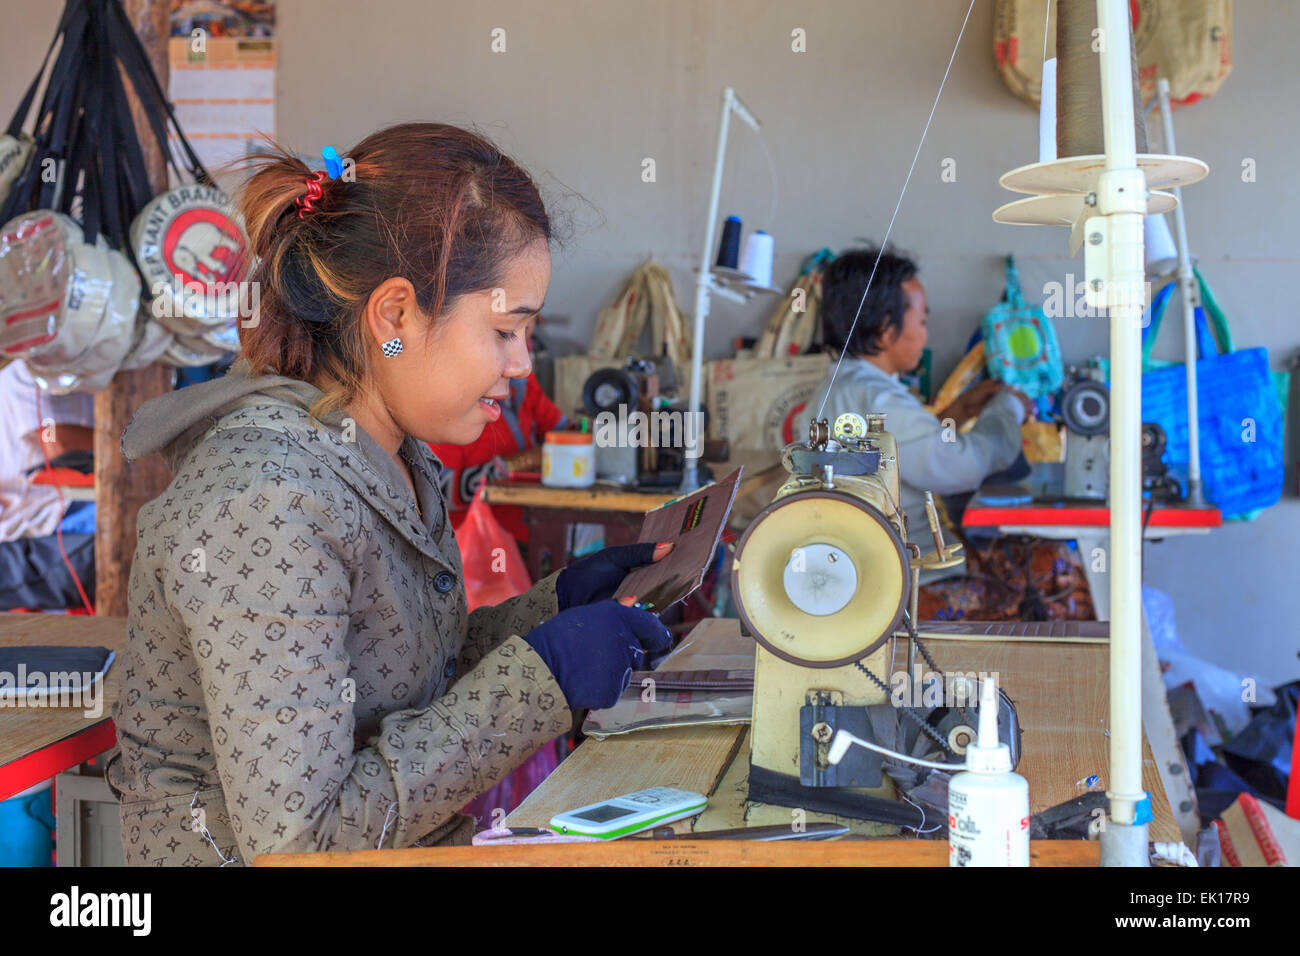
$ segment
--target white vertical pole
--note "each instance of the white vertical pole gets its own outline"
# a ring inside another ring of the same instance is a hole
[[[1137,168],[1132,86],[1129,5],[1125,0],[1097,0],[1100,35],[1101,86],[1106,156],[1098,190],[1099,212],[1106,217],[1109,243],[1108,278],[1111,355],[1110,478],[1110,600],[1110,776],[1108,793],[1112,820],[1125,834],[1111,837],[1131,849],[1140,830],[1142,858],[1130,855],[1123,862],[1139,865],[1146,852],[1146,827],[1133,828],[1137,802],[1144,798],[1141,776],[1141,465],[1140,436],[1141,400],[1141,319],[1144,303],[1143,223],[1147,194],[1144,174]]]
[[[705,321],[709,312],[712,277],[711,269],[721,185],[723,176],[729,121],[734,98],[734,90],[728,87],[723,90],[722,105],[705,236],[697,275],[688,416],[691,421],[697,421],[703,402],[702,364],[703,360]],[[679,490],[684,494],[693,492],[699,488],[698,464],[699,456],[684,458],[683,476]]]
[[[1194,507],[1206,507],[1203,493],[1199,444],[1198,390],[1196,375],[1196,360],[1197,352],[1194,313],[1194,304],[1198,293],[1192,268],[1180,187],[1174,187],[1172,191],[1178,203],[1174,210],[1175,232],[1178,254],[1178,275],[1183,315],[1188,422],[1189,428],[1189,477],[1188,504]],[[1171,111],[1169,82],[1165,77],[1161,77],[1156,81],[1163,123],[1165,152],[1171,155],[1177,155]]]

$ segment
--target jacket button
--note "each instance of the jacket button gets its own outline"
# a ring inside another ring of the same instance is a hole
[[[437,574],[434,579],[434,586],[438,592],[445,594],[451,591],[455,585],[455,578],[450,572],[442,571]]]

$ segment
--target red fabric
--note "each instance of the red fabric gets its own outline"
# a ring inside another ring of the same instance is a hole
[[[516,542],[496,519],[492,508],[484,502],[481,490],[476,494],[457,533],[457,542],[460,548],[469,612],[480,606],[495,606],[528,590],[532,584]]]
[[[1300,717],[1298,717],[1292,749],[1292,760],[1285,809],[1288,816],[1300,819]]]
[[[541,446],[547,432],[556,428],[564,418],[563,414],[544,392],[534,374],[527,378],[523,399],[514,411],[526,444],[521,448],[506,418],[506,408],[500,419],[487,425],[478,440],[468,445],[430,444],[431,449],[444,466],[444,488],[450,508],[453,527],[459,531],[478,485],[484,480],[502,480],[507,476],[503,465],[493,463],[494,458],[506,458],[526,449]],[[491,510],[497,519],[519,542],[528,542],[528,533],[521,507],[496,505]]]
[[[83,473],[71,468],[63,467],[52,468],[47,467],[31,475],[30,484],[41,485],[59,485],[67,487],[94,487],[94,473],[89,474]]]

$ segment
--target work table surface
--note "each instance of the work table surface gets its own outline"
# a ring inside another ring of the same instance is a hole
[[[788,807],[745,807],[749,756],[747,725],[703,725],[639,731],[584,741],[503,823],[508,826],[547,826],[553,814],[647,787],[669,785],[708,794],[710,806],[695,820],[675,823],[678,839],[663,840],[635,837],[609,842],[546,846],[446,847],[262,855],[255,861],[258,866],[443,866],[559,865],[580,867],[605,865],[710,866],[947,866],[947,843],[942,840],[855,837],[821,842],[691,841],[689,833],[793,822]],[[1025,637],[947,640],[933,634],[925,643],[944,671],[995,673],[1016,704],[1024,732],[1019,773],[1028,779],[1031,812],[1038,812],[1086,792],[1080,781],[1096,774],[1103,789],[1107,778],[1108,645],[1094,633],[1105,627],[1091,623],[1087,628],[1055,628],[1063,637],[1034,639]],[[1031,866],[1098,866],[1100,846],[1093,840],[1032,841]],[[1144,737],[1143,785],[1152,795],[1151,840],[1180,842],[1178,829]],[[737,640],[739,622],[711,619],[692,632],[692,639]],[[873,825],[841,818],[859,834],[871,832]],[[807,822],[835,819],[809,812]],[[1083,638],[1067,636],[1073,630],[1089,631]]]
[[[86,716],[84,707],[28,707],[0,706],[0,797],[6,796],[4,782],[16,773],[20,760],[84,732],[107,724],[119,695],[121,666],[120,659],[127,643],[126,619],[104,616],[22,613],[0,613],[0,646],[9,647],[42,645],[65,646],[103,646],[115,652],[117,657],[105,676],[105,685],[100,693],[101,712],[96,716]],[[44,770],[21,773],[25,786],[31,786],[45,777],[27,778]],[[76,763],[75,759],[51,772],[56,772]],[[15,791],[25,788],[15,785]]]
[[[679,489],[646,490],[632,489],[600,483],[586,488],[566,488],[545,486],[535,481],[486,482],[483,490],[484,500],[491,504],[544,508],[583,509],[640,513],[649,511],[681,496]],[[780,455],[765,451],[736,451],[728,461],[708,464],[717,480],[726,477],[739,466],[744,468],[739,494],[743,494],[772,477],[774,469],[779,467]]]
[[[1108,705],[1108,644],[1100,643],[946,640],[931,636],[925,643],[943,670],[997,674],[1001,685],[1015,702],[1023,730],[1022,759],[1016,771],[1028,780],[1032,814],[1087,792],[1080,782],[1096,774],[1104,791],[1109,768]],[[668,785],[708,794],[711,803],[694,825],[696,832],[790,821],[789,809],[764,806],[761,813],[745,813],[749,752],[747,726],[715,725],[639,731],[584,741],[506,820],[506,825],[546,826],[554,814],[646,787]],[[1143,784],[1152,797],[1154,820],[1149,830],[1152,841],[1182,841],[1144,734],[1143,747]],[[674,825],[681,833],[691,828],[688,820]],[[835,818],[809,814],[807,820]],[[711,626],[739,626],[735,621]]]

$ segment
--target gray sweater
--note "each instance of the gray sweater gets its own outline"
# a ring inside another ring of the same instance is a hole
[[[1024,417],[1023,405],[1010,393],[1002,390],[985,405],[972,429],[964,435],[938,419],[894,376],[863,359],[846,357],[831,387],[832,370],[813,392],[808,404],[812,412],[831,388],[822,417],[833,423],[840,414],[853,411],[865,417],[870,412],[886,413],[885,428],[895,437],[898,447],[901,499],[899,506],[907,517],[909,537],[925,553],[935,550],[925,511],[924,494],[928,489],[936,495],[975,491],[989,474],[1011,466],[1021,450],[1020,426]],[[922,584],[948,575],[930,572],[923,575]],[[962,573],[957,568],[946,574]]]
[[[467,611],[460,556],[438,484],[439,462],[424,444],[408,436],[400,452],[411,468],[424,519],[420,519],[397,464],[368,434],[338,411],[313,422],[307,410],[321,395],[312,385],[279,376],[250,377],[241,361],[223,378],[146,402],[123,433],[122,450],[129,460],[160,450],[175,474],[165,493],[141,508],[129,589],[129,636],[115,718],[121,751],[109,762],[108,782],[119,793],[126,862],[139,865],[218,865],[268,852],[357,849],[468,841],[470,822],[456,811],[572,724],[567,702],[544,662],[520,636],[557,612],[554,574],[503,605]]]

